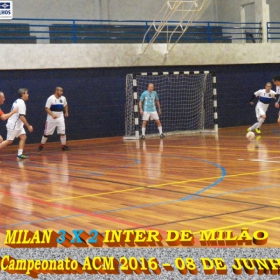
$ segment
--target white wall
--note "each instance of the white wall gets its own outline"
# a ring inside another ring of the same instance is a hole
[[[242,0],[217,0],[218,21],[228,21],[226,22],[233,21],[241,21],[240,6]]]
[[[270,6],[270,21],[273,21],[280,22],[280,1],[278,0],[267,0],[267,4],[271,5]]]
[[[155,1],[149,0],[108,0],[109,15],[109,19],[123,19],[136,20],[134,19],[153,20],[157,16],[162,7],[166,4],[167,0],[159,0]],[[215,21],[217,17],[216,16],[216,0],[208,0],[207,4],[195,20],[208,21]],[[180,19],[180,16],[177,16],[176,19]]]
[[[218,13],[217,11],[218,20],[221,21],[239,21],[241,20],[240,15],[240,6],[243,1],[244,0],[217,0],[217,7]],[[270,21],[275,21],[280,22],[280,1],[278,0],[266,0],[266,3],[269,4],[270,12]],[[253,6],[249,6],[246,12],[246,15],[248,19],[248,21],[255,18]]]
[[[19,18],[38,18],[42,19],[47,18],[54,19],[52,18],[65,19],[99,19],[122,20],[153,20],[166,2],[166,0],[78,0],[30,0],[13,0],[14,12],[14,17]],[[216,11],[215,4],[216,0],[208,0],[209,3],[206,8],[196,20],[215,21],[216,19]]]
[[[174,48],[172,52],[166,55],[166,44],[153,44],[145,55],[140,55],[141,48],[141,44],[93,44],[69,44],[65,45],[61,44],[46,44],[14,45],[4,44],[0,46],[0,51],[5,54],[1,59],[0,70],[13,69],[44,69],[67,68],[87,68],[110,67],[154,66],[161,66],[168,65],[172,66],[179,65],[221,65],[240,64],[275,63],[280,63],[279,44],[179,44]]]
[[[102,7],[100,3],[104,0],[81,0],[77,1],[73,0],[19,0],[13,0],[13,7],[14,17],[19,18],[37,18],[41,19],[48,18],[52,19],[55,18],[63,19],[67,18],[80,19],[99,19]]]
[[[166,0],[78,0],[21,0],[13,0],[14,8],[14,17],[27,18],[65,18],[82,19],[100,19],[123,20],[153,20],[161,8],[166,2]],[[204,11],[198,16],[197,20],[210,21],[240,21],[240,6],[243,0],[208,0],[208,5]],[[280,0],[267,0],[267,2],[270,6],[270,13],[271,21],[280,21]],[[248,15],[248,19],[253,19],[254,15],[249,13],[254,11],[249,11]]]

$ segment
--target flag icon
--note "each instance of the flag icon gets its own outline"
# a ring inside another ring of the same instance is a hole
[[[10,9],[10,3],[8,2],[0,2],[0,9]]]

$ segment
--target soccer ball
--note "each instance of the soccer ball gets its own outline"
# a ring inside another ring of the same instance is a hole
[[[255,136],[254,132],[251,131],[246,134],[246,138],[249,140],[253,140],[255,137]]]

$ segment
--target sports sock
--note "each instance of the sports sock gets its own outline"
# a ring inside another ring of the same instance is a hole
[[[41,141],[42,146],[47,142],[48,138],[49,137],[45,137],[43,134]]]
[[[23,151],[23,149],[18,149],[18,156],[22,155]]]
[[[142,127],[142,135],[145,135],[146,128]]]
[[[62,146],[66,145],[66,135],[62,136],[60,136],[60,138]]]
[[[252,126],[250,128],[251,131],[257,128],[258,128],[259,124],[259,122],[256,123]]]
[[[161,126],[159,127],[158,128],[160,136],[162,133],[162,126]]]
[[[258,128],[260,128],[264,122],[266,120],[262,118],[259,118],[258,123]]]

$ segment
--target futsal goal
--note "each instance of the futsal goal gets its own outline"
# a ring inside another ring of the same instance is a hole
[[[173,134],[209,132],[218,132],[218,126],[217,99],[216,80],[216,76],[214,72],[206,71],[181,71],[179,72],[160,72],[127,74],[126,79],[126,93],[125,116],[125,140],[132,140],[139,139],[140,135],[142,121],[139,112],[139,99],[142,93],[147,89],[148,83],[154,83],[154,90],[158,93],[162,114],[160,117],[164,135]],[[147,125],[146,132],[146,136],[158,134],[157,128],[154,122],[150,121]]]

